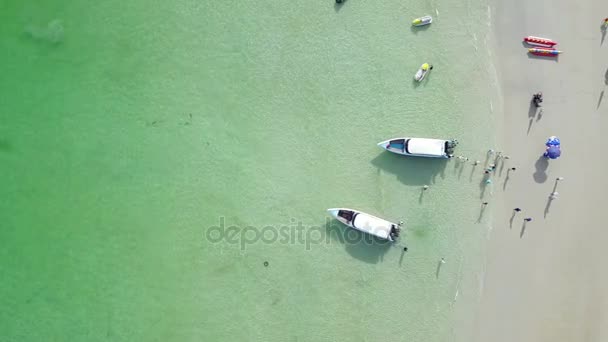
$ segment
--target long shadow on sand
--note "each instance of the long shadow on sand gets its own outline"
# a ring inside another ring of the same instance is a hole
[[[520,234],[520,238],[522,238],[525,232],[526,228],[527,221],[524,220],[521,228]]]
[[[536,117],[539,110],[539,106],[538,108],[535,103],[531,99],[528,112],[529,123],[527,131],[527,134],[529,134],[535,117]]]
[[[531,59],[547,60],[548,61],[559,62],[559,55],[555,56],[557,57],[547,56],[543,56],[535,55],[531,53],[528,53],[528,58]]]
[[[397,176],[398,180],[407,185],[421,185],[434,183],[438,173],[443,178],[448,159],[427,158],[419,157],[408,157],[397,155],[389,152],[385,152],[380,154],[370,162],[381,171],[385,171],[393,174]]]
[[[517,214],[517,211],[514,210],[512,213],[512,215],[509,221],[509,225],[510,229],[512,229],[513,223],[514,220]]]
[[[394,246],[392,242],[386,240],[382,240],[370,235],[351,228],[334,219],[326,222],[326,230],[327,238],[333,243],[342,244],[347,252],[353,257],[361,261],[374,264],[383,261],[383,257],[389,249]]]
[[[600,46],[603,45],[606,36],[607,30],[607,29],[606,25],[602,23],[601,28],[600,26],[601,34],[601,39]]]
[[[481,223],[482,220],[487,206],[486,205],[482,205],[480,209],[479,215],[477,221],[477,223]]]
[[[479,165],[474,163],[473,165],[472,163],[471,171],[469,175],[469,182],[472,182],[473,180],[473,176],[475,175],[475,171],[476,172]]]
[[[536,171],[533,175],[534,180],[538,183],[544,183],[547,179],[548,175],[547,177],[546,171],[548,167],[549,164],[548,159],[541,155],[535,164]]]
[[[484,175],[481,179],[479,184],[480,194],[479,198],[482,199],[484,198],[486,192],[492,185],[493,180],[492,179],[491,174],[484,174]]]
[[[549,196],[548,200],[547,201],[546,206],[544,210],[544,217],[546,218],[550,210],[551,205],[554,199],[552,196]]]
[[[506,176],[504,180],[502,188],[503,188],[503,191],[505,191],[509,180],[510,180],[510,173],[511,169],[510,168],[507,172]]]

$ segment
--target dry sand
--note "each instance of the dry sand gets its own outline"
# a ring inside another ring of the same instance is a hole
[[[606,221],[608,210],[608,169],[608,94],[599,102],[604,90],[608,91],[608,36],[602,46],[601,20],[608,15],[608,1],[594,0],[577,1],[559,0],[551,1],[497,0],[492,9],[497,49],[496,61],[504,104],[501,131],[502,150],[511,157],[505,166],[515,167],[503,192],[504,177],[495,180],[495,196],[501,208],[496,208],[479,309],[474,325],[473,340],[486,342],[491,341],[608,341],[608,225]],[[558,48],[564,52],[557,61],[550,58],[529,58],[522,44],[522,38],[528,35],[548,37],[559,42]],[[562,141],[562,158],[547,162],[539,157],[543,151],[546,137],[558,135]],[[530,110],[531,95],[539,90],[545,94],[542,117]],[[557,176],[566,178],[556,186],[560,197],[547,204]],[[511,228],[510,219],[515,206],[524,210],[515,216]],[[523,217],[533,217],[522,233]]]

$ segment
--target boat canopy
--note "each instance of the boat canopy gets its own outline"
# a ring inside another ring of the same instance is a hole
[[[358,213],[355,217],[353,222],[353,226],[357,229],[379,237],[385,239],[389,239],[390,234],[394,225],[393,223],[364,213]]]
[[[407,141],[406,151],[411,154],[415,154],[437,156],[445,156],[445,140],[434,139],[420,138],[412,138]]]

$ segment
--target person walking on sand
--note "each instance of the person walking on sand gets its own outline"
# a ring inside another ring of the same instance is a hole
[[[482,206],[486,206],[490,203],[487,202],[482,202]]]
[[[521,212],[521,209],[517,207],[518,208],[514,208],[514,211],[518,213],[519,212]]]
[[[608,29],[608,18],[605,18],[603,24],[603,28],[604,30]]]
[[[564,177],[557,177],[556,180],[558,182],[564,180]]]
[[[532,221],[532,218],[528,217],[529,218],[524,218],[524,221],[528,222]]]

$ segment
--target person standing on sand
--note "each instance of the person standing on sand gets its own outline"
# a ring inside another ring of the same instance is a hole
[[[521,212],[521,209],[519,208],[514,208],[514,211],[517,212]]]
[[[532,221],[532,218],[524,218],[524,221],[528,222]]]

